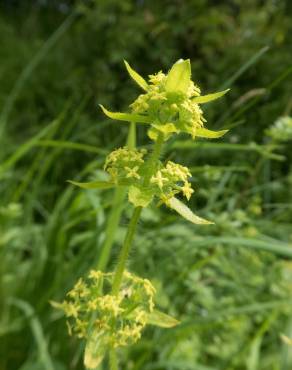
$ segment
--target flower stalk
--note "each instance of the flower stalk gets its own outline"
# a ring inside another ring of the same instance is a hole
[[[125,269],[128,257],[136,230],[141,213],[143,207],[139,206],[134,209],[132,217],[130,221],[124,242],[122,249],[118,258],[118,262],[115,274],[113,283],[112,292],[114,295],[118,295],[119,290],[122,280],[123,273]],[[146,188],[149,184],[150,180],[154,173],[156,168],[156,164],[158,161],[162,150],[163,142],[164,138],[161,132],[154,145],[153,151],[148,161],[147,166],[147,171],[144,178],[143,184]]]

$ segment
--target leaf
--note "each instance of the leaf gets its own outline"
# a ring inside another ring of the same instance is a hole
[[[148,85],[147,83],[142,76],[141,76],[134,70],[131,67],[128,63],[128,62],[124,60],[125,65],[127,70],[129,74],[132,78],[143,90],[147,91],[148,89]]]
[[[111,112],[101,105],[100,105],[105,115],[112,119],[117,120],[130,122],[141,123],[151,123],[151,121],[149,117],[137,114],[129,113]]]
[[[187,220],[195,224],[213,224],[213,222],[211,222],[196,215],[183,203],[176,198],[172,197],[167,201],[167,205],[178,213]]]
[[[102,342],[105,342],[101,339],[103,338],[102,333],[98,333],[97,335],[94,335],[88,339],[86,344],[84,358],[84,364],[87,370],[88,369],[96,369],[102,361],[104,357],[107,350],[107,346]]]
[[[214,138],[219,138],[223,136],[223,135],[229,131],[229,130],[212,131],[202,127],[202,128],[197,129],[196,134],[196,136],[200,137],[213,139]]]
[[[207,103],[214,100],[218,99],[225,95],[230,89],[226,89],[226,90],[219,92],[206,95],[202,96],[199,96],[192,99],[193,104],[194,103],[201,104]]]
[[[180,324],[180,322],[174,318],[158,310],[153,310],[149,315],[148,313],[147,322],[148,324],[165,328],[171,328],[179,324]]]
[[[176,133],[178,132],[178,130],[173,123],[165,123],[167,124],[159,125],[153,124],[152,126],[158,130],[165,134]]]
[[[69,180],[66,180],[70,183],[81,188],[86,189],[107,189],[112,188],[116,185],[114,183],[103,181],[99,181],[87,182],[83,183]]]
[[[128,195],[130,203],[131,202],[136,207],[147,207],[152,200],[153,196],[153,194],[149,192],[145,191],[143,191],[137,187],[135,186],[130,186]]]
[[[191,78],[191,68],[190,61],[189,59],[185,60],[180,59],[173,65],[168,74],[166,80],[165,86],[165,90],[169,92],[176,92],[180,91],[181,92],[186,93],[189,87]]]
[[[61,303],[54,301],[50,300],[49,302],[51,306],[57,309],[59,309],[63,310],[64,306],[63,303]]]

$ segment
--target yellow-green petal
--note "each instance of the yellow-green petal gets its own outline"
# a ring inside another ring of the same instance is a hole
[[[151,123],[151,121],[149,117],[137,114],[127,113],[113,112],[109,111],[104,107],[101,104],[100,106],[103,111],[105,115],[112,119],[117,120],[130,122],[141,123]]]
[[[215,131],[209,130],[203,127],[196,129],[196,136],[200,137],[213,139],[222,137],[225,134],[230,130],[225,130]]]
[[[191,78],[191,68],[190,61],[189,59],[185,60],[181,59],[174,64],[170,70],[167,76],[165,86],[165,90],[168,92],[180,92],[187,93],[190,84]]]
[[[196,97],[195,96],[192,100],[192,102],[199,104],[207,103],[214,100],[218,99],[225,95],[230,89],[226,89],[226,90],[219,92],[205,95]]]
[[[148,85],[147,83],[142,76],[141,76],[133,69],[131,67],[128,62],[124,60],[125,65],[127,70],[129,74],[132,78],[140,87],[146,91],[148,90]]]

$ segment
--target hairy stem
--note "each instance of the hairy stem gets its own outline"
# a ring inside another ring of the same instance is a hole
[[[149,159],[147,166],[148,169],[145,175],[144,181],[143,185],[146,187],[149,185],[151,177],[155,171],[156,167],[156,164],[160,156],[162,149],[164,138],[163,134],[161,132],[158,137],[156,142],[155,142],[152,154]]]
[[[109,358],[110,370],[118,370],[118,362],[117,355],[114,349],[111,349],[109,352]]]
[[[143,207],[136,207],[131,218],[123,245],[118,259],[118,262],[114,277],[112,291],[113,294],[118,294],[122,279],[129,253],[135,233],[139,219]],[[146,188],[149,184],[152,176],[156,169],[156,164],[158,160],[162,150],[163,141],[164,139],[163,134],[159,134],[158,138],[154,145],[153,151],[148,161],[147,166],[147,171],[145,175],[143,184]]]
[[[126,197],[127,189],[123,188],[116,188],[114,194],[113,201],[108,219],[105,232],[105,239],[102,245],[100,254],[97,265],[97,269],[100,270],[105,271],[106,267],[108,263],[112,247],[114,242],[114,238],[120,221],[121,216],[124,206],[124,201]],[[131,122],[128,134],[127,143],[128,148],[135,148],[136,144],[136,124],[133,122]]]
[[[103,244],[101,250],[97,265],[97,269],[100,270],[105,271],[106,267],[108,263],[117,228],[118,228],[119,223],[124,204],[126,193],[126,189],[122,188],[116,188],[114,194],[113,201],[107,222],[105,233],[105,239]]]
[[[134,210],[132,217],[130,221],[124,243],[122,248],[118,259],[118,263],[114,277],[112,291],[114,295],[118,294],[118,293],[122,279],[122,277],[126,264],[129,253],[132,243],[136,229],[137,225],[142,209],[142,207],[136,207]]]

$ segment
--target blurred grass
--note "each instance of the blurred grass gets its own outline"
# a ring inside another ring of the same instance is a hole
[[[180,319],[183,324],[172,330],[147,329],[142,340],[130,349],[120,352],[122,368],[130,369],[257,370],[290,370],[292,366],[292,351],[280,338],[281,332],[291,337],[292,239],[292,179],[290,142],[274,144],[264,132],[282,114],[291,114],[291,1],[217,1],[197,0],[161,3],[157,2],[103,0],[89,3],[81,2],[13,2],[5,0],[0,6],[0,38],[1,42],[0,87],[1,123],[0,179],[0,370],[82,369],[82,343],[68,336],[63,318],[49,306],[49,299],[61,300],[77,278],[98,263],[106,233],[111,233],[114,225],[113,251],[107,267],[114,268],[118,250],[128,222],[129,210],[125,208],[119,225],[107,224],[114,199],[111,191],[81,191],[66,183],[67,179],[87,180],[102,176],[101,168],[106,154],[113,148],[125,144],[128,127],[107,121],[96,106],[101,103],[116,109],[125,109],[137,92],[123,68],[122,60],[126,59],[144,75],[169,66],[178,58],[191,58],[194,78],[206,93],[230,85],[231,94],[205,108],[209,128],[232,126],[224,142],[191,142],[178,138],[166,147],[165,156],[192,167],[195,192],[191,206],[200,214],[215,221],[216,225],[205,228],[189,225],[164,208],[144,210],[129,269],[152,280],[156,287],[158,304],[163,310]],[[148,145],[144,129],[138,129],[137,144]]]

